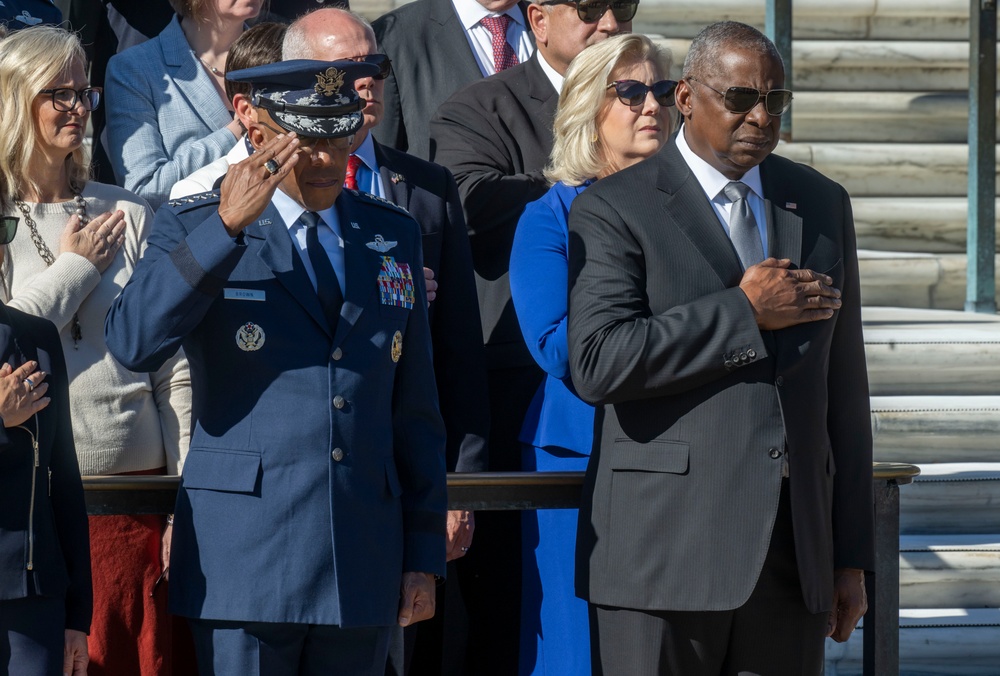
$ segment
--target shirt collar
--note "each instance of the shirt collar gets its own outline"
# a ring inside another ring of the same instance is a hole
[[[306,209],[284,192],[279,185],[279,187],[272,196],[272,204],[282,218],[287,228],[291,230]],[[333,228],[337,221],[334,205],[328,209],[317,212],[325,224]]]
[[[682,126],[676,137],[676,145],[681,155],[705,192],[710,201],[715,201],[719,194],[730,180],[693,151],[686,142],[685,135],[686,127]],[[748,171],[739,180],[748,186],[760,199],[764,199],[759,165],[753,167]]]
[[[564,76],[560,74],[553,68],[547,62],[540,50],[535,52],[537,56],[539,65],[544,73],[550,81],[558,95],[561,94],[561,90],[564,80]]]
[[[369,132],[360,146],[353,154],[359,157],[367,168],[374,173],[378,173],[378,166],[375,155],[373,142],[371,133]]]
[[[523,28],[525,24],[524,17],[520,7],[516,4],[505,12],[499,13],[489,11],[475,0],[452,0],[452,4],[461,23],[467,31],[472,29],[484,18],[490,16],[498,16],[505,13]]]

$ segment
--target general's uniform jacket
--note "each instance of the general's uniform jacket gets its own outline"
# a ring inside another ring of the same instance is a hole
[[[443,574],[445,493],[444,438],[433,373],[418,225],[404,211],[380,199],[345,190],[335,203],[345,244],[345,300],[335,335],[330,334],[318,298],[281,217],[272,205],[235,240],[226,233],[217,211],[217,192],[173,201],[158,212],[146,255],[109,314],[106,329],[109,348],[129,369],[154,370],[183,343],[191,364],[193,394],[192,441],[177,502],[171,565],[171,611],[180,615],[212,619],[367,626],[394,626],[403,571]]]

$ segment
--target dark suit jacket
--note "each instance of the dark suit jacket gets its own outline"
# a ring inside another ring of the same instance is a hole
[[[0,600],[26,598],[29,589],[28,578],[31,574],[38,595],[65,598],[66,628],[89,633],[91,619],[92,595],[88,521],[72,432],[67,373],[59,335],[50,321],[0,305],[0,360],[16,368],[31,360],[38,361],[38,370],[47,373],[49,405],[32,418],[18,426],[7,428],[0,425]],[[32,438],[37,439],[37,448],[33,448]]]
[[[374,131],[375,138],[381,143],[429,160],[429,121],[441,104],[460,88],[484,78],[480,69],[451,0],[417,0],[381,16],[372,24],[380,50],[391,58],[393,72],[385,82],[383,119]],[[526,21],[526,2],[520,3]]]
[[[424,265],[434,271],[439,287],[436,299],[429,309],[435,368],[441,411],[447,432],[447,467],[449,471],[469,472],[488,471],[489,408],[483,342],[469,240],[456,184],[448,169],[374,142],[374,149],[382,181],[390,200],[410,212],[421,227]]]
[[[463,88],[441,106],[431,123],[431,159],[451,169],[458,184],[470,233],[489,368],[502,368],[535,365],[524,343],[511,300],[508,274],[510,255],[516,226],[525,206],[548,192],[549,184],[542,174],[553,144],[552,124],[559,96],[539,64],[537,52],[529,61]]]
[[[336,202],[345,254],[345,299],[335,333],[331,334],[319,301],[280,215],[272,205],[235,240],[228,236],[218,216],[218,193],[206,193],[171,202],[158,211],[149,246],[127,286],[109,311],[105,329],[109,349],[125,367],[139,371],[154,370],[183,343],[191,365],[193,401],[191,442],[177,499],[171,563],[171,612],[205,619],[394,627],[403,571],[444,574],[446,500],[443,425],[438,411],[423,279],[419,229],[413,219],[390,203],[345,189]],[[376,251],[376,234],[393,248]]]
[[[605,405],[584,491],[577,550],[577,592],[594,604],[653,610],[726,610],[742,606],[754,587],[766,554],[782,481],[783,450],[787,452],[795,544],[804,599],[811,612],[827,611],[832,604],[834,567],[873,568],[872,446],[855,236],[849,198],[844,189],[811,169],[772,154],[761,166],[772,256],[791,259],[795,266],[827,273],[843,294],[843,307],[830,319],[762,333],[739,283],[743,273],[736,253],[700,185],[672,142],[655,157],[598,182],[576,199],[571,209],[569,343],[572,378],[582,399]]]

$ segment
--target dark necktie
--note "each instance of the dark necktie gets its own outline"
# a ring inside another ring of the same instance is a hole
[[[512,19],[509,15],[504,14],[496,17],[484,17],[480,23],[489,31],[492,37],[492,46],[495,71],[500,72],[519,64],[518,58],[506,38],[507,29]]]
[[[357,174],[358,170],[362,163],[361,159],[355,154],[351,154],[348,159],[347,167],[345,176],[344,187],[353,190],[358,190]]]
[[[750,187],[741,182],[732,181],[724,187],[723,192],[732,202],[729,221],[730,236],[744,269],[763,261],[764,257],[761,239],[757,223],[747,199]]]
[[[319,242],[318,232],[321,221],[319,215],[314,212],[305,211],[299,219],[307,227],[306,234],[307,251],[316,279],[317,286],[316,290],[332,335],[336,332],[337,324],[343,302],[343,296],[336,272],[326,251]]]

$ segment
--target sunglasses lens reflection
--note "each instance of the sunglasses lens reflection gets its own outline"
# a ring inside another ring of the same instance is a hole
[[[648,92],[652,90],[655,99],[662,106],[674,106],[674,93],[677,82],[670,80],[663,80],[656,82],[651,86],[631,79],[614,83],[617,96],[622,103],[631,106],[637,106],[643,103]]]
[[[13,240],[16,233],[19,220],[17,217],[3,217],[0,220],[0,245],[7,245]]]
[[[730,87],[725,94],[725,103],[727,110],[740,114],[746,113],[753,109],[761,98],[761,94],[757,89],[741,87]],[[792,99],[792,92],[788,90],[773,90],[764,95],[766,112],[772,116],[778,116],[787,111]]]
[[[611,10],[617,22],[627,22],[633,19],[637,10],[638,2],[634,0],[582,0],[576,4],[579,18],[586,23],[598,22],[608,9]]]

